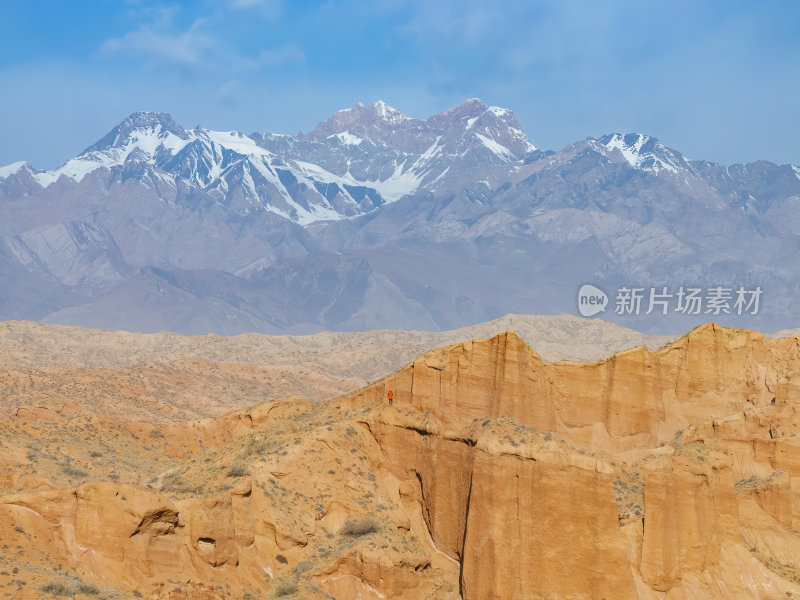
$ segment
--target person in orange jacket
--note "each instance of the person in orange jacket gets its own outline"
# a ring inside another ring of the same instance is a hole
[[[390,390],[388,392],[388,401],[390,406],[393,405],[393,392],[394,391]]]

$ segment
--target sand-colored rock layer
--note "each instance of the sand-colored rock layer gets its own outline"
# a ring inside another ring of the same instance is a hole
[[[134,598],[236,598],[261,597],[334,598],[595,599],[800,598],[800,440],[799,339],[768,339],[758,333],[707,325],[656,351],[636,347],[594,364],[569,362],[547,363],[513,332],[432,351],[371,386],[328,402],[310,403],[299,398],[276,401],[216,418],[158,425],[64,412],[43,415],[22,410],[2,420],[0,456],[16,468],[5,475],[7,492],[0,500],[0,535],[7,547],[0,559],[0,592],[35,599],[57,584]],[[36,453],[36,445],[49,449],[47,458]]]
[[[592,360],[638,345],[660,346],[672,339],[665,336],[647,336],[614,324],[568,316],[509,315],[494,321],[446,332],[373,331],[348,333],[328,332],[305,336],[276,336],[249,334],[228,337],[213,335],[187,337],[168,332],[149,334],[114,332],[28,322],[0,321],[0,414],[24,407],[38,407],[61,413],[101,412],[119,419],[164,422],[216,416],[261,402],[298,394],[309,400],[328,399],[357,390],[399,368],[430,349],[476,338],[489,337],[513,327],[548,359]]]

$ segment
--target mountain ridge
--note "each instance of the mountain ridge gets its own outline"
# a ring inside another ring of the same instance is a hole
[[[423,119],[407,116],[381,100],[366,105],[358,103],[352,107],[340,110],[308,132],[300,132],[296,136],[265,132],[254,132],[249,135],[235,131],[212,133],[251,138],[268,137],[280,139],[293,138],[317,141],[349,132],[352,126],[364,126],[364,116],[373,117],[372,122],[386,123],[395,126],[399,124],[417,126],[430,122],[438,123],[449,117],[472,120],[486,112],[499,116],[510,115],[515,125],[512,129],[522,131],[511,110],[487,105],[477,98],[470,98],[460,105],[433,115],[427,119]],[[694,162],[726,167],[741,167],[760,163],[791,167],[796,176],[800,178],[800,167],[792,164],[778,164],[763,160],[725,165],[708,161],[688,159],[653,136],[638,132],[621,133],[615,132],[585,140],[604,145],[609,150],[618,149],[630,165],[653,170],[653,164],[641,164],[646,161],[664,161],[663,157],[657,157],[651,152],[654,148],[687,164]],[[184,140],[191,140],[188,132],[211,131],[198,126],[192,130],[186,130],[175,121],[169,113],[156,111],[137,111],[132,113],[112,129],[109,133],[77,155],[77,158],[89,153],[120,146],[120,142],[127,139],[132,132],[139,129],[154,129],[156,125],[162,128],[163,133],[170,133]],[[49,173],[61,170],[69,160],[54,169],[42,171],[34,168],[28,161],[20,161],[0,167],[0,178],[7,178],[24,166],[36,173]],[[522,134],[530,152],[538,149]],[[675,164],[663,163],[661,167],[674,172]],[[648,151],[643,155],[639,154],[642,149]]]
[[[381,101],[365,106],[361,104],[339,111],[318,125],[312,132],[294,137],[267,133],[247,135],[234,131],[211,131],[200,127],[185,131],[167,112],[135,111],[98,141],[76,157],[49,171],[36,170],[26,163],[16,163],[0,169],[0,178],[7,179],[23,169],[45,189],[64,176],[76,184],[96,169],[122,167],[130,161],[139,161],[159,168],[161,175],[179,178],[205,189],[230,187],[233,183],[223,175],[240,162],[247,171],[237,175],[239,183],[247,178],[260,177],[265,188],[271,184],[278,190],[258,189],[258,182],[250,181],[248,192],[266,208],[304,225],[314,221],[340,218],[367,211],[415,192],[425,183],[434,182],[445,173],[440,169],[427,176],[427,163],[444,149],[437,146],[443,136],[449,135],[453,153],[483,148],[499,163],[518,161],[535,148],[526,138],[511,111],[487,106],[475,98],[458,107],[433,116],[425,121],[408,117]],[[285,159],[300,160],[290,152],[281,159],[280,148],[273,143],[288,141],[322,143],[329,152],[331,144],[340,150],[366,142],[382,144],[401,153],[394,156],[392,172],[387,165],[378,171],[350,173],[350,158],[345,170],[306,163],[286,164]],[[425,146],[420,148],[420,141],[398,136],[396,130],[423,130],[429,122],[438,125],[440,137],[423,136]],[[188,171],[182,168],[189,149],[200,155]],[[461,140],[479,119],[485,116],[488,123],[474,131],[470,140]],[[293,193],[292,185],[301,182],[308,184],[305,194]],[[372,191],[370,201],[365,205],[358,203],[369,193],[349,189],[363,187]],[[507,137],[514,149],[508,148],[494,138]],[[289,206],[289,210],[270,195],[278,193]],[[459,130],[463,119],[471,121],[463,132]],[[343,196],[339,204],[330,202],[338,195]],[[331,199],[330,185],[337,186]],[[347,201],[356,208],[344,206]]]
[[[674,298],[680,287],[763,290],[761,310],[755,315],[711,314],[725,324],[771,330],[792,329],[800,318],[800,277],[792,257],[800,250],[800,168],[764,162],[727,166],[691,159],[645,134],[614,134],[582,140],[557,151],[534,149],[512,112],[474,99],[424,120],[404,116],[382,101],[339,111],[306,134],[294,136],[181,128],[167,113],[134,112],[85,153],[46,173],[19,162],[0,171],[0,313],[0,317],[149,331],[172,328],[184,333],[309,332],[327,329],[450,329],[510,313],[575,313],[575,295],[579,286],[590,281],[613,297],[619,288],[664,289]],[[603,317],[635,329],[665,333],[704,322],[707,314],[617,315],[612,302]]]

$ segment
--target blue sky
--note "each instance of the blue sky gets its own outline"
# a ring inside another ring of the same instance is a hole
[[[765,159],[780,163],[800,163],[800,1],[623,1],[331,0],[323,2],[276,0],[228,0],[164,3],[141,0],[102,0],[73,3],[60,1],[5,2],[0,9],[0,166],[23,159],[41,168],[51,168],[83,150],[134,110],[166,110],[183,126],[288,133],[309,130],[338,109],[381,99],[407,114],[424,118],[473,97],[514,110],[526,134],[540,148],[557,149],[585,137],[632,131],[650,133],[690,157],[730,163]]]

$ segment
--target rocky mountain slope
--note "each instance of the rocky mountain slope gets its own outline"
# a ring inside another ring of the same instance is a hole
[[[2,419],[0,526],[4,545],[0,560],[0,589],[12,599],[46,596],[188,598],[512,598],[791,598],[800,595],[798,517],[798,374],[800,339],[771,339],[754,332],[705,325],[660,350],[633,348],[593,364],[570,362],[547,363],[513,331],[430,351],[393,374],[356,392],[323,403],[287,398],[210,419],[162,424],[110,418],[101,412],[72,416],[20,412]],[[394,390],[394,405],[385,402],[388,389]]]
[[[613,297],[620,286],[667,289],[674,299],[667,315],[647,312],[647,299],[639,315],[616,315],[611,306],[604,317],[636,329],[672,333],[707,320],[705,304],[698,315],[675,313],[674,297],[680,287],[763,289],[759,310],[739,315],[733,307],[712,316],[720,322],[776,330],[794,327],[800,314],[796,257],[800,228],[800,167],[763,162],[726,166],[687,158],[648,135],[612,134],[571,144],[557,152],[535,149],[511,111],[473,100],[424,120],[407,116],[381,102],[341,110],[309,132],[293,136],[184,129],[165,113],[133,113],[93,146],[55,170],[43,172],[23,162],[0,169],[0,318],[42,320],[57,323],[139,331],[175,330],[184,333],[291,333],[379,328],[442,330],[496,318],[510,312],[552,314],[575,311],[578,286],[592,281]]]
[[[0,414],[32,409],[41,414],[72,415],[100,410],[106,415],[125,420],[138,419],[159,422],[219,416],[231,410],[245,408],[258,401],[265,401],[298,394],[309,400],[327,399],[354,391],[390,373],[432,348],[500,333],[513,327],[547,359],[595,360],[617,351],[645,344],[654,349],[672,340],[665,336],[647,336],[606,322],[567,316],[508,315],[498,320],[457,330],[442,332],[375,331],[351,333],[323,333],[306,336],[269,336],[256,333],[224,338],[216,335],[185,337],[173,333],[141,334],[103,331],[26,322],[0,322]]]

